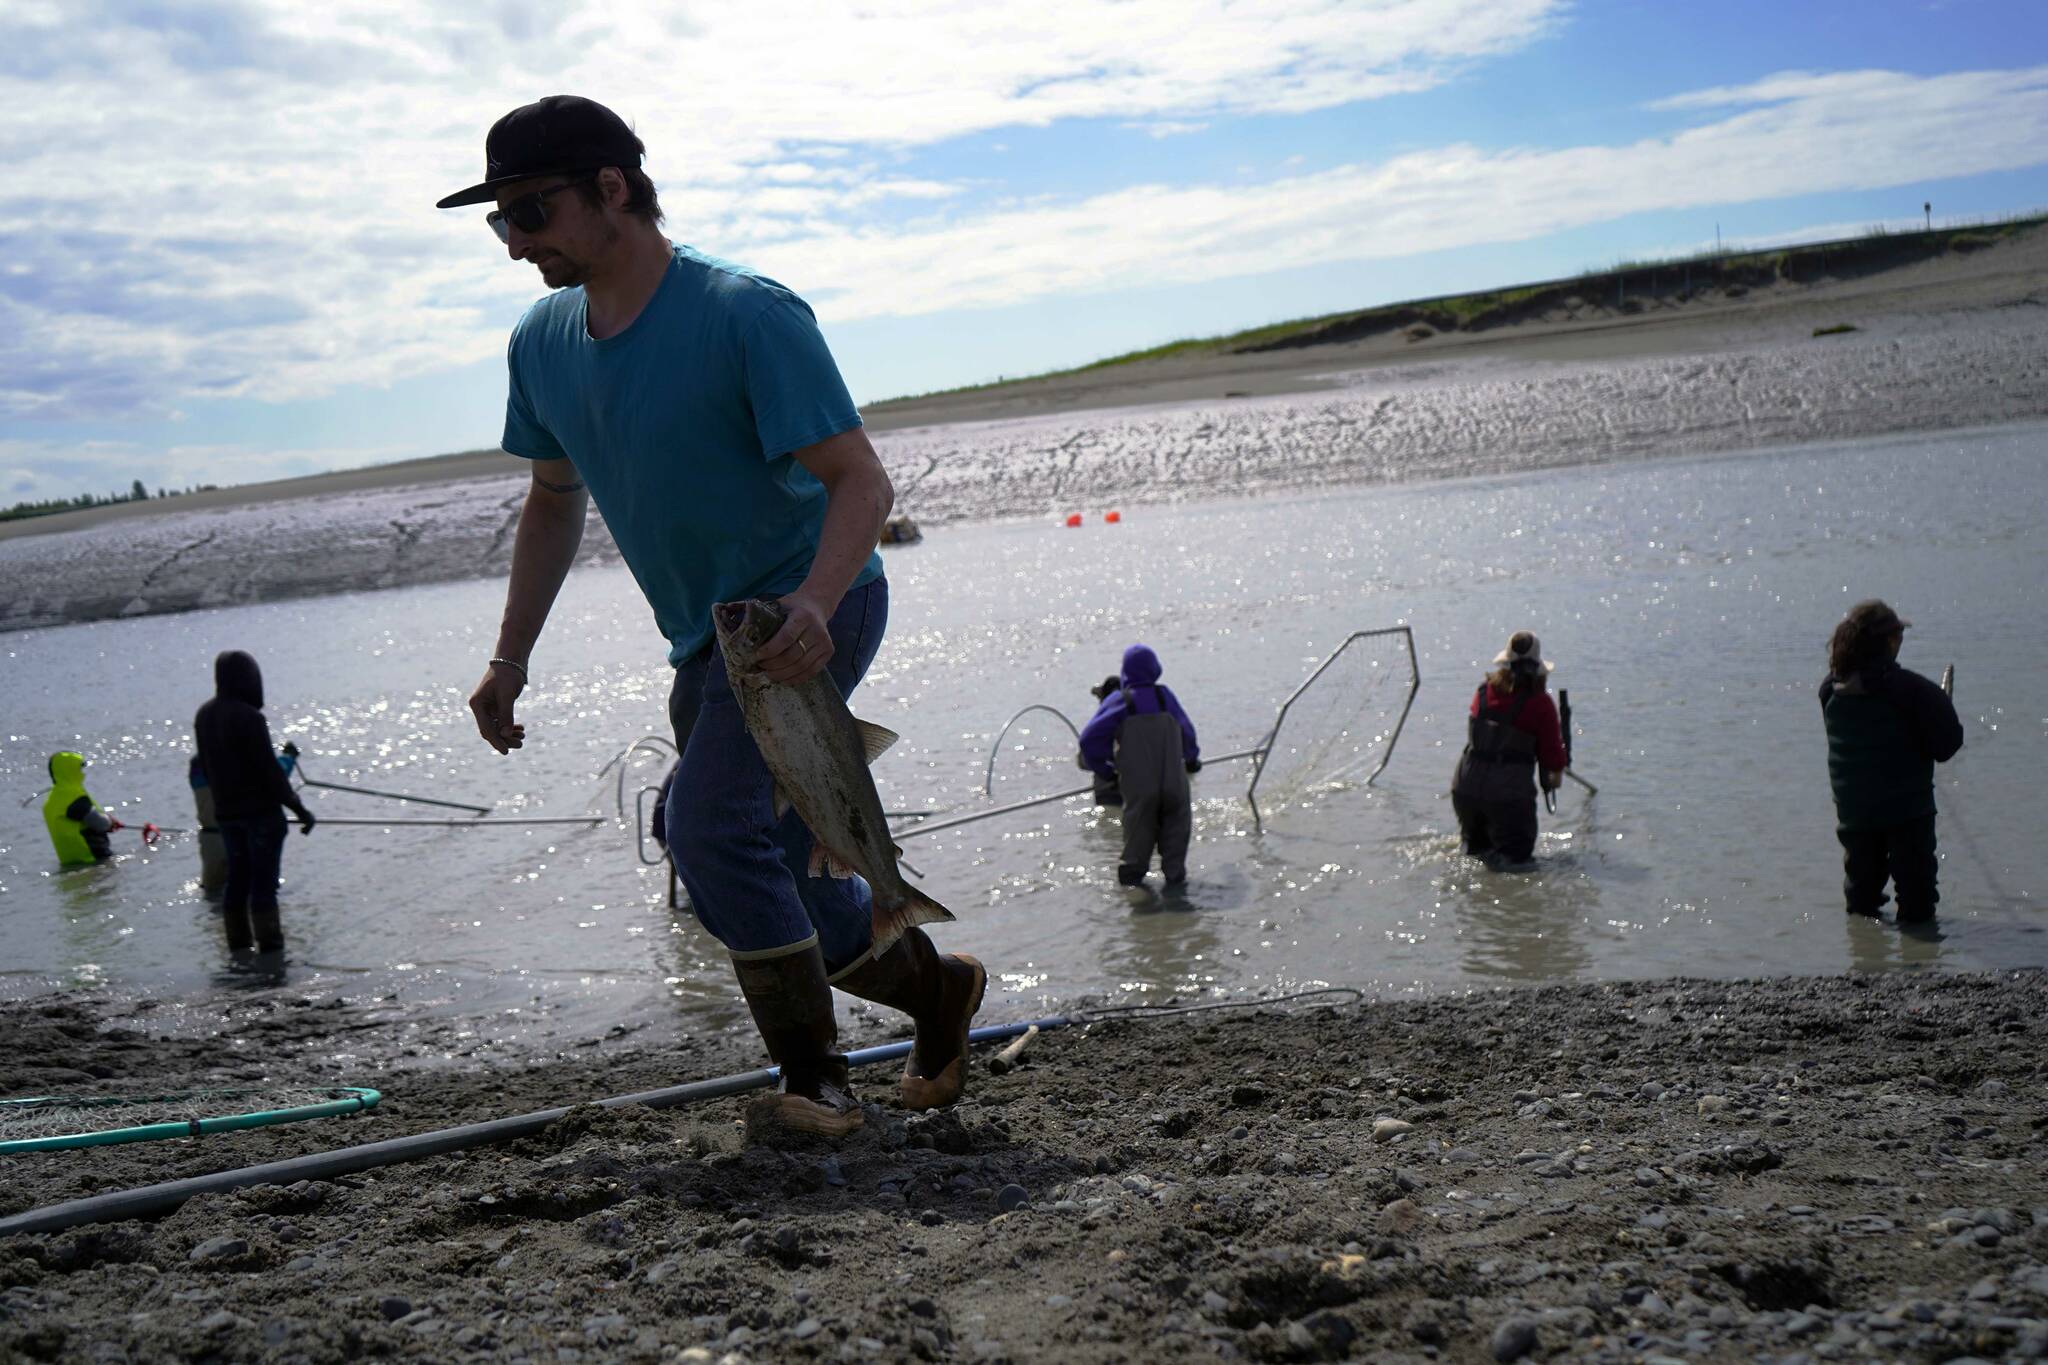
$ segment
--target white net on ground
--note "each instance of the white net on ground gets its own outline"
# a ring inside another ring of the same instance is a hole
[[[355,1099],[357,1092],[346,1088],[297,1086],[197,1090],[157,1096],[59,1096],[0,1101],[0,1142],[57,1137],[257,1113],[298,1109]]]
[[[1287,704],[1270,739],[1269,751],[1257,775],[1253,793],[1261,808],[1272,809],[1367,782],[1386,761],[1418,681],[1411,640],[1406,627],[1355,634],[1344,642]]]

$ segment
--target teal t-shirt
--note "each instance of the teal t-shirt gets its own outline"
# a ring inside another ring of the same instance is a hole
[[[634,323],[616,336],[597,341],[588,335],[584,290],[563,289],[537,301],[514,328],[508,348],[510,383],[503,448],[521,458],[573,460],[668,641],[671,664],[689,659],[712,639],[710,608],[717,602],[780,595],[800,586],[814,559],[826,505],[825,489],[791,454],[862,423],[810,310],[798,296],[771,279],[679,245],[665,278]],[[852,586],[865,585],[883,572],[879,553],[872,555]]]

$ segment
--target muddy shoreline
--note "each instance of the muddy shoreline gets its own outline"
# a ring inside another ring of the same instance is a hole
[[[967,1102],[930,1118],[894,1109],[886,1074],[863,1073],[868,1125],[838,1148],[744,1147],[732,1099],[664,1112],[577,1110],[535,1139],[327,1182],[199,1198],[164,1220],[0,1240],[0,1359],[991,1360],[1642,1360],[2034,1358],[2048,1352],[2048,1109],[2042,1074],[2048,976],[2027,972],[1552,986],[1452,998],[1102,1022],[1046,1034],[1008,1076],[976,1070]],[[144,1013],[113,1016],[79,996],[0,1006],[6,1092],[290,1074],[381,1086],[389,1097],[372,1116],[190,1141],[1,1159],[0,1214],[115,1188],[742,1069],[757,1061],[739,1032],[642,1049],[621,1038],[497,1064],[428,1065],[439,1043],[402,1019],[369,1020],[332,1001],[280,996],[238,1010],[212,1037],[151,1038]],[[888,1035],[892,1022],[842,1011],[852,1046]]]

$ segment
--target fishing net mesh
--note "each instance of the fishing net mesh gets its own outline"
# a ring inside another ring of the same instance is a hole
[[[357,1098],[354,1090],[330,1087],[278,1086],[269,1087],[199,1090],[159,1096],[59,1096],[0,1101],[0,1142],[65,1136],[270,1111],[283,1111]]]
[[[1366,782],[1389,756],[1391,745],[1417,681],[1409,635],[1404,627],[1352,636],[1288,705],[1270,740],[1270,750],[1258,774],[1255,793],[1260,805],[1276,807]]]

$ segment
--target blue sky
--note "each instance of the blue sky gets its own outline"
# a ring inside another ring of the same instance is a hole
[[[0,503],[145,484],[233,483],[494,444],[502,417],[504,333],[539,287],[530,268],[509,263],[474,211],[435,212],[432,200],[479,177],[483,130],[508,106],[560,89],[604,99],[639,128],[677,240],[757,266],[810,297],[861,401],[1062,367],[1138,346],[1399,298],[1543,277],[1713,240],[1772,240],[1914,220],[1930,198],[1938,221],[2048,206],[2048,5],[2031,0],[1601,3],[1596,0],[1060,0],[991,5],[730,3],[617,7],[567,0],[303,6],[270,0],[15,0],[0,17]]]

